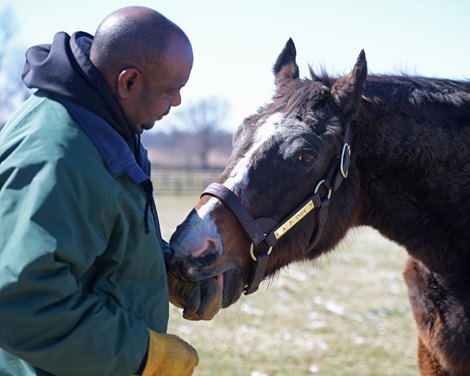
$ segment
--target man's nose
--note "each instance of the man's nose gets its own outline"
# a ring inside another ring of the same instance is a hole
[[[179,106],[181,104],[182,100],[181,99],[181,95],[179,91],[175,96],[172,97],[171,105],[174,107]]]

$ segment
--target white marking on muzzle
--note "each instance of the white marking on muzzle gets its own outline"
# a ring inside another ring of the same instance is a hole
[[[220,254],[222,248],[221,239],[216,226],[215,222],[210,219],[210,217],[202,218],[196,213],[193,213],[188,219],[188,223],[179,237],[174,242],[173,247],[179,251],[177,251],[179,256],[195,256],[195,252],[202,249],[200,248],[205,245],[205,240],[209,237],[216,241],[218,244],[217,250]]]

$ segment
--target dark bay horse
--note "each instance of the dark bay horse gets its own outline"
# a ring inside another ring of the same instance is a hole
[[[367,225],[406,248],[409,256],[404,274],[419,335],[418,361],[422,375],[470,375],[470,83],[434,78],[368,75],[365,54],[361,52],[350,74],[337,78],[312,73],[309,79],[300,79],[294,43],[290,39],[274,65],[276,88],[272,101],[244,120],[234,136],[233,152],[224,172],[205,192],[195,208],[171,238],[172,255],[169,267],[182,278],[193,281],[216,277],[223,286],[223,307],[233,304],[242,294],[255,292],[260,281],[291,262],[314,259],[333,248],[351,227]]]

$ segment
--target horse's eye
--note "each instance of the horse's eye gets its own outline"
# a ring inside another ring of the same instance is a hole
[[[303,163],[309,165],[307,164],[311,164],[316,158],[316,155],[311,153],[309,153],[303,152],[305,153],[300,153],[297,157],[298,160]]]

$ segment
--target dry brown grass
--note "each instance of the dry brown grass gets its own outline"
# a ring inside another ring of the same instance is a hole
[[[225,375],[229,376],[320,375],[417,375],[416,360],[416,333],[401,273],[406,257],[405,250],[380,236],[373,229],[360,229],[349,235],[335,251],[315,264],[296,264],[282,271],[275,279],[262,284],[258,293],[242,298],[238,303],[220,313],[211,322],[192,322],[182,319],[179,309],[172,307],[169,331],[180,336],[189,342],[198,350],[200,361],[194,376]],[[163,232],[167,238],[192,207],[197,198],[193,196],[161,196],[157,201]]]

